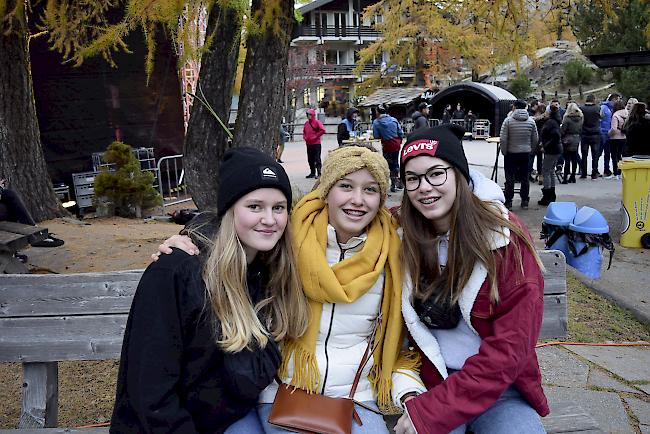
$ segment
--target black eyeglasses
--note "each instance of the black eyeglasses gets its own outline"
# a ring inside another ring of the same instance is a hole
[[[452,166],[446,167],[435,166],[430,168],[423,174],[416,174],[412,172],[407,172],[405,175],[405,187],[407,191],[412,191],[416,190],[420,187],[422,178],[424,178],[431,186],[435,187],[443,185],[446,181],[448,176],[447,171],[452,168]]]

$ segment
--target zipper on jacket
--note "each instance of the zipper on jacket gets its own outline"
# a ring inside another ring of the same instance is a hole
[[[329,368],[329,359],[327,345],[331,334],[336,303],[332,303],[332,307],[329,326],[327,335],[324,344],[324,350],[326,362],[325,372],[321,392],[324,396],[324,391],[325,391]],[[339,262],[343,261],[345,254],[346,250],[342,248],[339,243],[340,253],[339,258]]]

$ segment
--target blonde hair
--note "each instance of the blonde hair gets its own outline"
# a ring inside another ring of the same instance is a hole
[[[578,116],[582,118],[584,117],[584,116],[581,110],[577,104],[572,102],[568,104],[566,112],[564,116],[565,118],[568,116]]]
[[[211,239],[198,233],[199,226],[188,231],[192,235],[197,236],[209,245],[210,249],[203,270],[203,280],[206,286],[207,298],[206,302],[211,308],[217,343],[226,352],[233,353],[256,346],[262,348],[267,344],[269,332],[277,341],[287,337],[298,338],[305,332],[309,319],[307,300],[300,285],[292,243],[289,224],[285,229],[283,235],[271,251],[258,253],[259,258],[266,266],[270,274],[266,287],[271,291],[266,291],[262,300],[253,307],[247,285],[247,263],[244,248],[236,233],[234,221],[234,212],[232,207],[223,215],[218,229]],[[261,317],[268,318],[268,324],[262,324],[258,316],[259,312]]]
[[[437,240],[442,234],[436,233],[430,220],[424,217],[414,206],[406,194],[403,196],[400,217],[404,234],[401,249],[402,259],[414,285],[414,298],[421,300],[425,300],[433,296],[436,301],[449,301],[456,305],[474,269],[476,263],[483,263],[487,270],[487,278],[490,284],[490,299],[497,304],[499,300],[497,266],[497,255],[492,249],[491,238],[495,231],[505,227],[511,231],[511,243],[515,237],[520,243],[514,243],[515,258],[502,258],[507,261],[515,259],[523,275],[522,257],[519,244],[523,245],[534,257],[538,265],[543,268],[541,261],[527,233],[521,228],[502,215],[496,205],[479,199],[472,191],[463,176],[454,168],[456,175],[456,198],[450,211],[451,221],[449,236],[447,265],[442,270],[438,261]]]

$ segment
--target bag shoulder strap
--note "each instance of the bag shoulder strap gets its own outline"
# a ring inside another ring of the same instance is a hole
[[[381,321],[382,314],[380,313],[376,319],[375,319],[371,333],[368,339],[368,344],[361,360],[353,381],[352,386],[350,392],[348,396],[350,399],[354,399],[354,397],[362,371],[369,360],[371,355],[376,347],[374,344],[375,339],[379,325]]]

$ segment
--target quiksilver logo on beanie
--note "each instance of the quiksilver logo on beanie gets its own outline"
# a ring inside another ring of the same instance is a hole
[[[276,172],[271,168],[267,166],[262,168],[261,169],[262,178],[267,178],[276,179],[278,178]]]
[[[439,140],[423,139],[421,140],[416,140],[410,143],[403,148],[401,158],[402,162],[404,162],[406,158],[414,156],[421,154],[426,154],[431,156],[435,156],[439,144]]]

